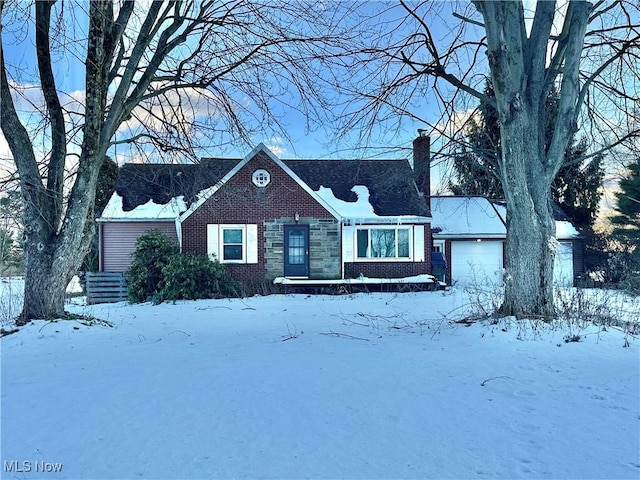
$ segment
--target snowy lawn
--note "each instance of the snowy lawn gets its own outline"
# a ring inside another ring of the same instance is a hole
[[[68,310],[108,320],[115,327],[89,326],[73,321],[35,322],[1,339],[2,381],[1,443],[2,479],[88,479],[305,478],[599,478],[640,478],[640,341],[616,328],[580,327],[579,331],[504,320],[495,325],[484,323],[467,326],[450,322],[448,312],[462,313],[468,300],[461,291],[445,292],[327,296],[285,295],[153,305],[70,305]],[[564,343],[565,336],[579,334],[580,342]],[[57,473],[37,471],[62,469]]]

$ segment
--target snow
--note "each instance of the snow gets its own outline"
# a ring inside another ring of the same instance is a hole
[[[490,202],[484,197],[450,197],[431,197],[432,228],[441,228],[437,236],[479,237],[490,238],[488,237],[504,238],[506,234],[506,229],[503,221]]]
[[[579,232],[575,228],[570,222],[566,221],[556,221],[556,238],[561,239],[567,239],[576,238],[580,236]]]
[[[316,285],[336,285],[340,284],[347,285],[388,284],[404,284],[427,283],[433,283],[435,279],[432,275],[426,274],[419,274],[419,275],[397,278],[373,278],[362,275],[356,278],[352,278],[329,280],[331,279],[321,280],[295,279],[284,277],[276,277],[273,281],[274,284],[292,285],[301,285],[305,284]]]
[[[166,204],[155,204],[152,200],[129,211],[124,211],[123,206],[123,198],[116,192],[114,192],[103,212],[101,218],[103,220],[174,220],[183,212],[187,210],[183,195],[173,198]]]
[[[567,221],[556,220],[556,238],[560,240],[566,240],[576,238],[580,236],[579,232],[575,228],[571,222]],[[493,203],[496,210],[505,222],[506,220],[506,207],[499,203]],[[506,228],[505,230],[505,236],[506,234]]]
[[[346,220],[361,223],[369,222],[372,223],[386,223],[390,221],[401,223],[404,221],[408,223],[421,222],[428,221],[428,217],[422,217],[414,215],[404,215],[384,216],[376,214],[369,200],[370,194],[368,187],[361,185],[355,185],[351,189],[356,195],[358,199],[354,202],[350,202],[339,199],[335,196],[332,189],[321,185],[316,194],[340,216],[342,220]]]
[[[331,188],[320,186],[317,192],[318,196],[324,200],[328,204],[343,218],[376,218],[378,217],[369,201],[370,194],[367,186],[356,185],[350,190],[357,194],[357,202],[349,202],[336,198]]]
[[[70,321],[36,321],[1,339],[2,478],[108,479],[283,478],[602,478],[637,479],[640,474],[640,352],[638,340],[615,327],[546,327],[541,323],[509,320],[466,326],[452,322],[470,308],[470,297],[458,289],[442,292],[362,294],[339,296],[278,295],[240,299],[131,305],[124,303],[88,306],[76,297],[67,310],[108,320],[113,328]],[[61,473],[35,472],[36,462],[62,463]],[[638,301],[608,292],[632,306],[637,315]],[[564,343],[567,334],[579,333],[580,342]],[[8,285],[19,288],[15,282],[2,283],[1,299]],[[17,472],[27,461],[33,470]]]

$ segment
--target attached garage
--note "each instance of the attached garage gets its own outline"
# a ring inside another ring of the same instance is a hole
[[[451,241],[451,277],[452,283],[463,286],[489,284],[500,284],[503,279],[503,241],[499,240],[471,240],[465,241],[462,240],[458,241]]]
[[[99,228],[100,250],[100,271],[107,272],[124,272],[129,268],[131,261],[131,255],[135,250],[136,240],[141,235],[153,231],[160,231],[178,243],[175,222],[122,222],[100,223]]]
[[[125,212],[123,198],[115,191],[97,222],[100,248],[99,268],[101,272],[124,272],[129,268],[131,261],[131,254],[134,252],[137,238],[144,233],[156,230],[162,232],[178,243],[178,235],[175,219],[186,207],[182,198],[172,199],[166,204],[155,204],[152,200]]]

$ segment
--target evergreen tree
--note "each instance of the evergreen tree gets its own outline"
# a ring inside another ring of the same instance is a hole
[[[501,156],[500,125],[499,117],[496,108],[486,103],[481,103],[478,108],[479,115],[469,121],[466,145],[455,155],[454,166],[454,180],[449,183],[450,190],[456,195],[483,195],[489,198],[504,198],[504,194],[498,168],[499,160]],[[578,160],[587,153],[588,147],[587,141],[584,137],[579,141],[571,140],[569,148],[565,154],[565,161],[552,186],[551,192],[554,202],[558,204],[581,233],[589,237],[593,235],[592,227],[596,219],[604,172],[602,168],[603,156],[597,156],[587,162]],[[544,118],[546,145],[548,150],[558,109],[558,91],[553,91],[547,98],[544,111]],[[488,80],[484,92],[487,97],[494,98],[494,92],[491,84]]]
[[[626,247],[625,249],[629,251],[635,251],[637,256],[640,251],[638,247],[640,244],[640,159],[636,159],[628,168],[628,175],[620,181],[620,192],[616,193],[617,201],[616,215],[611,219],[614,229],[612,236]]]

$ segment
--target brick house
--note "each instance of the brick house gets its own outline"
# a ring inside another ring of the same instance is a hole
[[[394,279],[420,276],[430,282],[432,245],[431,216],[428,205],[429,165],[429,137],[418,137],[414,142],[414,168],[405,160],[281,160],[261,143],[243,159],[205,159],[193,165],[127,164],[122,167],[113,195],[99,220],[100,271],[123,272],[128,268],[137,237],[147,231],[160,230],[174,239],[185,253],[205,254],[220,261],[237,280],[246,283],[270,281],[329,281],[362,277]]]

